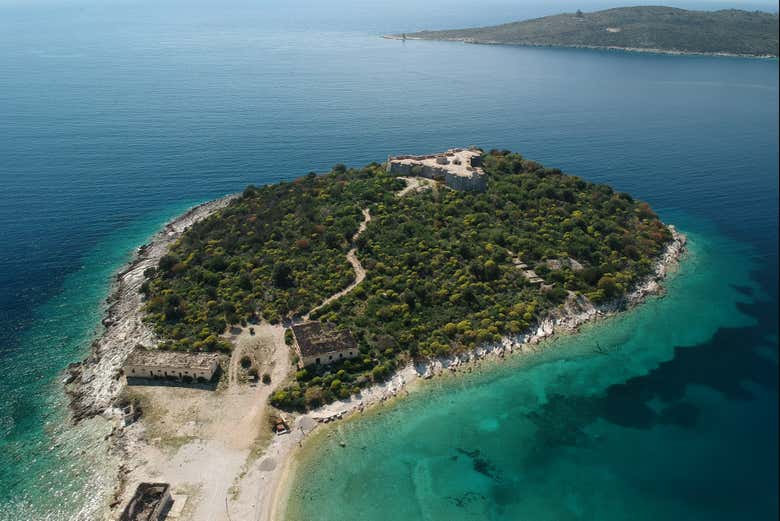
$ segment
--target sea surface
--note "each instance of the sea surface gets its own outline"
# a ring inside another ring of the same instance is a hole
[[[473,144],[488,148],[507,148],[592,181],[605,182],[649,202],[663,218],[690,236],[690,255],[669,282],[668,293],[627,314],[588,327],[579,335],[550,342],[539,353],[429,383],[404,400],[326,431],[306,445],[288,507],[290,520],[630,519],[770,520],[778,517],[778,276],[778,61],[383,40],[384,32],[463,25],[466,18],[488,24],[507,19],[510,7],[477,13],[426,3],[409,26],[388,7],[321,7],[268,9],[248,2],[216,7],[198,3],[127,2],[0,4],[0,521],[94,519],[109,499],[113,466],[102,438],[110,427],[97,420],[71,427],[61,383],[66,364],[82,359],[98,333],[113,273],[166,221],[194,204],[260,184],[328,170],[335,162],[358,166],[397,153],[420,153]]]

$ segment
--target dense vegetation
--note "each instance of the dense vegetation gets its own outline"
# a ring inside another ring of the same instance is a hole
[[[347,172],[343,166],[337,166],[329,176],[308,175],[293,182],[247,188],[241,197],[219,213],[192,226],[161,260],[158,268],[149,270],[141,291],[147,296],[146,307],[147,319],[154,324],[157,334],[165,339],[162,348],[189,350],[230,349],[220,337],[228,324],[247,323],[260,317],[275,323],[280,319],[311,308],[352,281],[355,274],[344,256],[362,218],[361,207],[377,202],[374,198],[389,197],[400,181],[387,177],[373,176],[371,169]]]
[[[389,175],[380,164],[372,164],[359,170],[336,167],[331,173],[260,188],[251,187],[225,210],[191,228],[160,263],[143,288],[147,296],[148,318],[171,349],[217,349],[223,347],[220,335],[228,324],[257,319],[275,320],[304,313],[352,280],[354,275],[345,258],[349,239],[358,227],[361,207],[369,207],[373,219],[358,240],[358,256],[368,276],[350,293],[319,310],[314,317],[353,331],[363,356],[328,366],[307,368],[296,373],[296,382],[275,394],[271,401],[283,407],[303,408],[347,396],[361,386],[386,377],[404,359],[453,353],[523,331],[543,312],[561,304],[572,291],[598,302],[620,296],[639,278],[646,275],[671,234],[647,205],[604,185],[593,184],[507,152],[493,151],[484,158],[489,180],[486,193],[461,192],[441,187],[397,198],[395,194],[405,183]],[[544,288],[529,283],[514,263],[520,259],[547,281]],[[550,269],[546,260],[574,258],[583,268],[577,270],[565,263]]]
[[[412,37],[426,39],[470,41],[476,43],[487,43],[544,46],[562,46],[613,47],[708,53],[727,53],[757,56],[778,56],[778,14],[738,10],[694,11],[656,6],[618,8],[590,13],[575,12],[489,27],[457,30],[425,31],[408,35]]]

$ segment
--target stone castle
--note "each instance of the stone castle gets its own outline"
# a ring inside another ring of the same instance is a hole
[[[484,191],[486,187],[486,175],[482,167],[482,151],[474,146],[467,149],[458,148],[449,150],[443,153],[428,155],[414,155],[388,156],[387,169],[390,173],[401,176],[423,177],[443,182],[449,187],[456,190],[475,191]]]

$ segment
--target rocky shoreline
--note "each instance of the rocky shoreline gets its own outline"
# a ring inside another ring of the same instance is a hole
[[[584,323],[608,317],[639,305],[650,296],[662,294],[664,289],[660,282],[665,279],[671,267],[677,264],[686,250],[687,237],[669,224],[672,238],[655,265],[653,272],[622,297],[607,303],[596,305],[583,296],[571,296],[562,307],[554,310],[540,320],[526,332],[513,337],[505,337],[499,342],[484,345],[466,353],[437,358],[408,365],[397,372],[387,381],[364,390],[359,396],[329,404],[312,411],[307,415],[319,422],[326,423],[337,420],[398,395],[408,384],[418,379],[428,379],[448,371],[452,372],[490,356],[500,358],[515,352],[531,352],[536,344],[555,335],[575,333]]]
[[[527,332],[513,337],[506,337],[500,342],[483,346],[463,355],[438,359],[415,369],[424,378],[428,378],[446,369],[453,369],[461,364],[475,361],[483,358],[490,353],[500,357],[518,350],[523,350],[557,334],[574,334],[583,324],[592,320],[608,317],[637,306],[646,300],[649,296],[663,294],[664,288],[660,283],[667,275],[671,266],[677,264],[686,249],[687,237],[679,232],[672,226],[668,226],[673,237],[654,267],[653,273],[635,285],[633,289],[624,296],[604,304],[595,305],[584,296],[576,296],[572,294],[563,306],[552,311]]]
[[[152,331],[142,320],[142,299],[139,289],[144,280],[144,272],[147,268],[156,266],[159,260],[167,251],[169,247],[188,227],[228,205],[238,195],[229,195],[194,207],[165,225],[163,229],[156,233],[150,242],[141,246],[130,263],[117,274],[107,301],[108,307],[102,323],[105,329],[99,337],[92,343],[90,355],[83,361],[70,364],[66,370],[65,389],[69,397],[74,422],[102,414],[110,408],[121,390],[120,369],[128,354],[138,345],[153,346],[156,340]]]

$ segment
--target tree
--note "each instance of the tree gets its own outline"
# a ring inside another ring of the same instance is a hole
[[[338,234],[331,231],[327,231],[324,236],[324,241],[329,248],[338,248],[341,244],[343,239]]]
[[[166,254],[161,257],[159,263],[159,269],[164,272],[169,272],[175,265],[179,263],[179,260],[177,256],[172,254]]]
[[[599,280],[598,285],[598,289],[602,290],[607,298],[611,298],[617,295],[619,290],[615,279],[612,276],[606,275]]]
[[[273,271],[273,282],[276,287],[283,289],[291,287],[293,284],[292,274],[293,272],[291,267],[286,262],[280,262],[275,265]]]
[[[496,263],[492,260],[487,260],[484,265],[484,276],[485,280],[492,281],[498,279],[500,274],[500,271]]]

